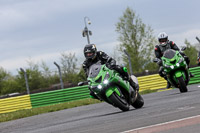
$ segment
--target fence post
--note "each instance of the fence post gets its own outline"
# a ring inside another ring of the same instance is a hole
[[[57,66],[59,73],[61,86],[61,89],[64,89],[64,84],[63,83],[61,70],[59,65],[55,62],[53,63]]]
[[[198,56],[197,61],[198,59],[198,65],[200,65],[199,59],[200,57],[200,47],[199,47],[198,51],[198,55],[196,56]],[[199,43],[200,46],[200,44],[200,40],[196,35],[196,38]]]
[[[26,70],[25,72],[23,68],[20,68],[20,69],[24,74],[25,82],[26,84],[27,94],[30,94],[28,81],[27,76]]]

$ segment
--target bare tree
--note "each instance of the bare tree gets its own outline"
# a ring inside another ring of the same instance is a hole
[[[72,75],[76,73],[77,71],[77,63],[78,59],[76,58],[75,53],[61,53],[61,57],[60,59],[62,66],[61,66],[63,73],[64,71],[64,76],[67,77],[70,75]]]

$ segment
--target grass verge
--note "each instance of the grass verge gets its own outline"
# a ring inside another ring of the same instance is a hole
[[[86,105],[98,103],[102,102],[101,101],[89,98],[87,99],[86,99],[74,101],[62,103],[51,105],[40,107],[29,109],[21,110],[13,112],[8,113],[0,114],[0,122],[2,122],[18,119],[31,116],[45,113],[57,111],[70,108]]]
[[[8,113],[0,114],[0,122],[4,122],[12,120],[18,119],[35,115],[51,112],[53,112],[65,109],[81,106],[87,105],[91,104],[100,103],[101,101],[89,98],[87,99],[80,100],[74,101],[73,101],[62,103],[51,105],[40,107],[30,109],[22,110],[17,111]],[[141,96],[142,95],[155,92],[159,91],[157,90],[143,90],[145,91],[140,91]]]

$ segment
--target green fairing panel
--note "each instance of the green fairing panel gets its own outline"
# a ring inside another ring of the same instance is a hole
[[[119,91],[116,87],[112,87],[108,89],[107,89],[106,93],[106,97],[110,97],[114,91],[115,92],[120,96],[120,92]]]
[[[182,72],[181,71],[177,71],[176,73],[175,71],[175,76],[178,78],[182,76]]]
[[[114,77],[116,78],[112,78],[114,79],[110,81],[113,82],[120,85],[120,86],[128,91],[129,91],[129,86],[130,86],[129,82],[124,80],[120,77],[118,73],[116,73]]]

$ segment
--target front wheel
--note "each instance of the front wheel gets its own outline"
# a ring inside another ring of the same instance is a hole
[[[186,84],[183,78],[184,77],[179,77],[178,80],[179,85],[179,89],[181,93],[189,91],[188,90]]]
[[[129,105],[125,99],[121,97],[115,92],[113,92],[113,93],[109,98],[109,99],[113,104],[113,105],[117,107],[123,111],[128,111],[129,109]]]

